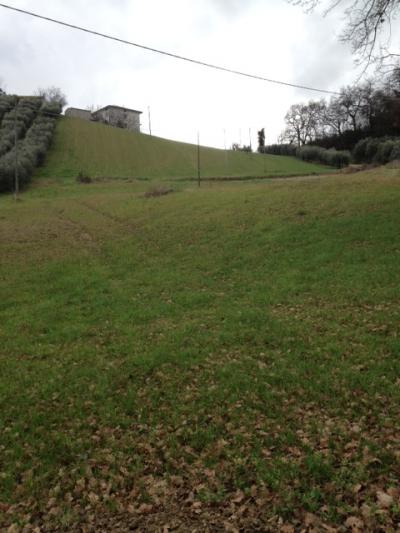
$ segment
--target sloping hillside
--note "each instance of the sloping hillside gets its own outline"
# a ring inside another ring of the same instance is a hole
[[[157,179],[162,178],[192,178],[197,176],[197,146],[159,138],[72,118],[64,118],[58,125],[54,143],[44,167],[40,171],[38,175],[48,177],[75,177],[80,170],[94,177],[124,177]],[[324,166],[307,163],[288,157],[242,153],[201,147],[201,172],[203,177],[217,177],[274,176],[301,175],[326,172],[331,170]]]
[[[73,180],[38,180],[19,203],[4,195],[0,203],[0,531],[19,532],[234,531],[257,532],[398,532],[399,517],[400,353],[400,170],[382,168],[351,175],[336,175],[329,179],[302,178],[253,183],[204,183],[200,190],[192,183],[180,183],[180,193],[145,199],[148,182],[109,180],[84,187]]]

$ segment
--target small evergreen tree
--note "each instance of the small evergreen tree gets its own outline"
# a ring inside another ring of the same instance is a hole
[[[265,129],[263,128],[259,131],[258,132],[258,151],[259,153],[263,153],[264,152],[265,144]]]

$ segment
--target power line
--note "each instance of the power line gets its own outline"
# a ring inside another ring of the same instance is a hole
[[[72,29],[80,31],[124,44],[132,46],[152,52],[212,69],[240,76],[267,82],[305,90],[328,94],[339,95],[339,92],[331,91],[277,80],[271,79],[258,75],[248,73],[209,63],[168,52],[133,42],[120,38],[78,26],[48,17],[35,13],[0,3],[0,7],[34,17],[63,26]]]

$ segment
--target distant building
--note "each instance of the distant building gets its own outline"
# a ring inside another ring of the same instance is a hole
[[[127,129],[133,131],[140,132],[140,116],[143,112],[119,106],[109,105],[94,112],[76,108],[70,108],[66,110],[65,115],[69,117],[78,118],[89,121],[97,121],[116,127]]]
[[[66,116],[74,118],[78,118],[89,121],[92,120],[91,116],[92,114],[90,110],[87,110],[76,108],[71,107],[66,110],[65,113]]]
[[[96,120],[110,125],[116,127],[124,128],[133,131],[140,132],[140,116],[142,112],[118,106],[109,105],[92,113],[92,120]]]

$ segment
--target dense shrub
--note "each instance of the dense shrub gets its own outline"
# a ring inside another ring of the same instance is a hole
[[[152,198],[166,195],[171,193],[174,192],[174,189],[167,186],[154,186],[145,192],[143,196],[146,198]]]
[[[400,137],[395,138],[385,137],[383,138],[369,138],[363,139],[356,144],[353,151],[353,159],[358,163],[374,163],[385,164],[389,162],[400,158]]]
[[[296,152],[297,146],[293,144],[274,144],[270,145],[264,146],[262,152],[265,153],[273,155],[294,156],[296,155]]]
[[[385,164],[391,160],[391,155],[392,151],[396,144],[397,143],[393,140],[388,139],[380,143],[379,143],[377,151],[375,157],[376,162],[383,164]]]
[[[272,155],[293,156],[308,162],[316,162],[339,168],[346,166],[350,163],[351,157],[350,152],[346,151],[338,151],[334,149],[326,149],[319,146],[311,145],[306,145],[299,147],[293,144],[272,144],[264,147],[264,152]]]
[[[247,145],[241,145],[237,143],[233,143],[231,147],[232,152],[233,151],[237,151],[250,153],[252,152],[252,148],[251,145],[245,146]]]
[[[5,114],[11,110],[15,105],[17,101],[17,97],[13,96],[4,95],[0,95],[0,124]]]
[[[397,141],[393,149],[392,150],[390,160],[393,161],[400,160],[400,140],[398,141]]]
[[[338,168],[342,168],[348,166],[351,161],[351,156],[350,152],[346,151],[340,151],[333,149],[329,149],[324,152],[324,157],[321,162],[330,166]]]
[[[355,130],[351,129],[346,129],[348,130],[342,131],[340,135],[334,134],[316,138],[314,142],[319,146],[329,149],[330,148],[334,148],[337,150],[347,150],[352,151],[354,147],[360,140],[372,135],[368,129],[359,129]]]
[[[15,169],[15,150],[13,149],[0,159],[0,192],[12,191],[14,187]],[[19,182],[21,186],[25,185],[29,180],[30,175],[34,167],[34,163],[32,160],[32,156],[26,153],[18,153],[17,163]]]
[[[39,115],[27,133],[23,145],[23,150],[28,152],[35,153],[36,161],[36,165],[39,165],[43,163],[44,157],[50,145],[54,131],[55,125],[55,118],[51,116]]]
[[[373,138],[369,138],[366,144],[365,153],[365,162],[370,163],[372,163],[375,159],[375,157],[377,153],[379,145],[381,141],[379,139]]]
[[[308,162],[318,162],[330,166],[341,168],[348,165],[351,159],[350,153],[347,151],[338,151],[334,149],[330,149],[328,150],[319,146],[311,145],[306,145],[299,147],[293,144],[272,144],[264,147],[264,153],[275,155],[292,156],[298,157],[298,158]]]
[[[355,146],[352,152],[353,160],[357,163],[361,163],[365,162],[366,158],[366,149],[369,139],[370,138],[364,138],[359,141]]]
[[[351,159],[351,154],[347,151],[338,151],[334,149],[326,149],[318,146],[308,145],[296,148],[296,156],[304,161],[321,163],[332,167],[341,168],[348,165]]]
[[[323,157],[323,152],[326,150],[320,147],[310,145],[307,145],[296,148],[296,157],[308,162],[315,161],[321,161]]]
[[[79,183],[86,184],[92,183],[92,178],[86,173],[82,171],[80,171],[77,176],[75,180]]]

